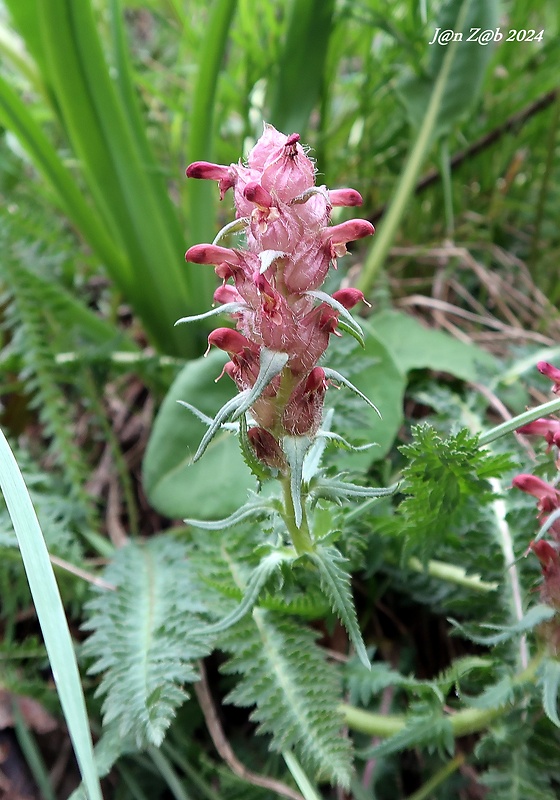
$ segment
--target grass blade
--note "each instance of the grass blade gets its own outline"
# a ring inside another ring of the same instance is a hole
[[[73,645],[58,588],[50,562],[42,532],[21,473],[4,434],[0,430],[0,484],[18,541],[25,569],[62,707],[78,763],[90,800],[102,800],[102,796],[94,758],[93,748],[82,687]]]

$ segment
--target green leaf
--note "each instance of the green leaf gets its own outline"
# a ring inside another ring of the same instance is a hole
[[[74,649],[64,610],[44,539],[24,481],[4,434],[0,430],[0,485],[17,537],[27,577],[69,732],[82,777],[88,790],[91,800],[103,800],[93,754],[93,748],[84,697]]]
[[[509,626],[496,625],[483,623],[479,625],[479,629],[490,629],[498,632],[496,634],[485,636],[476,634],[466,627],[462,625],[452,618],[449,621],[464,635],[476,643],[490,646],[505,642],[527,631],[532,630],[538,625],[543,622],[552,619],[556,614],[555,610],[550,607],[543,604],[537,604],[530,609],[521,619]]]
[[[269,109],[268,120],[277,128],[287,134],[294,132],[304,133],[311,113],[318,99],[322,87],[329,40],[333,26],[334,0],[291,0],[287,34],[275,78],[269,81],[268,93],[266,105]]]
[[[467,41],[471,30],[476,27],[483,31],[496,28],[499,22],[499,6],[497,0],[448,0],[443,6],[435,26],[443,31],[452,30],[455,34],[463,33],[462,40],[447,45],[435,43],[427,46],[430,59],[426,77],[407,77],[396,84],[397,93],[405,107],[412,130],[418,130],[427,111],[436,80],[441,71],[444,58],[451,46],[456,48],[438,110],[433,132],[434,138],[448,133],[458,121],[466,117],[479,94],[486,69],[494,48],[492,44],[484,46],[477,41]]]
[[[208,448],[203,459],[192,465],[192,459],[205,432],[205,425],[193,417],[177,404],[178,400],[191,401],[211,417],[236,392],[234,385],[226,377],[215,384],[214,379],[219,374],[224,362],[224,355],[216,350],[206,358],[197,359],[186,366],[172,385],[156,419],[146,452],[143,468],[143,482],[149,500],[158,511],[173,518],[219,519],[232,513],[246,502],[248,488],[254,486],[254,480],[241,455],[235,436],[227,431],[219,432]]]
[[[441,331],[426,327],[413,317],[394,310],[387,310],[376,314],[368,319],[368,323],[393,357],[395,363],[404,375],[413,369],[428,369],[448,373],[463,380],[470,381],[480,380],[482,371],[496,373],[500,367],[497,361],[491,354],[475,345],[462,342]]]
[[[84,654],[96,660],[89,673],[104,673],[97,693],[105,695],[103,707],[104,725],[116,725],[121,737],[133,737],[139,750],[150,744],[160,745],[177,708],[187,697],[183,685],[198,679],[192,662],[208,653],[209,647],[201,635],[200,613],[205,610],[197,599],[185,546],[170,537],[157,536],[141,544],[131,543],[117,551],[113,561],[104,572],[104,579],[117,589],[100,591],[87,605],[88,618],[83,628],[94,632],[84,644]],[[170,591],[170,587],[180,587],[180,591]]]
[[[351,592],[351,580],[350,576],[343,567],[346,560],[335,547],[318,545],[314,552],[306,554],[317,567],[320,574],[322,587],[332,604],[334,610],[347,630],[360,661],[368,670],[371,666],[358,623],[356,612]]]
[[[244,617],[248,612],[252,610],[267,582],[282,563],[293,560],[293,554],[274,550],[261,560],[248,579],[241,603],[224,618],[218,622],[204,627],[200,632],[205,636],[214,635],[222,632],[231,627]]]
[[[246,519],[253,517],[258,517],[276,510],[272,502],[268,501],[255,499],[250,501],[237,510],[231,515],[225,519],[207,521],[187,518],[182,520],[187,524],[207,530],[219,531],[233,526]]]
[[[542,698],[543,708],[547,716],[556,727],[560,728],[560,719],[558,715],[558,693],[560,685],[560,662],[551,658],[547,658],[541,667],[540,672],[540,682],[542,686]]]
[[[350,440],[360,437],[362,441],[375,442],[378,446],[370,453],[350,454],[347,458],[344,454],[337,455],[338,469],[367,469],[373,460],[382,459],[390,449],[403,422],[403,401],[406,384],[406,379],[385,343],[377,336],[374,327],[365,319],[362,323],[365,335],[365,346],[364,351],[353,343],[351,348],[345,348],[343,357],[339,356],[336,351],[337,346],[342,347],[345,343],[332,342],[330,350],[343,370],[363,394],[373,399],[381,417],[372,408],[360,406],[358,415],[346,419],[343,404],[347,402],[343,394],[332,391],[327,392],[327,403],[335,406],[335,425],[338,432]]]
[[[303,469],[305,458],[312,444],[312,440],[308,437],[304,436],[287,436],[282,439],[282,449],[290,468],[290,485],[291,495],[294,507],[295,521],[297,528],[301,525],[303,513],[302,504],[302,491]]]
[[[227,697],[227,701],[243,707],[256,706],[250,717],[259,724],[258,732],[272,735],[271,749],[279,752],[294,748],[306,768],[313,770],[314,777],[348,786],[351,772],[351,747],[348,738],[341,734],[342,718],[338,709],[340,688],[335,668],[325,660],[324,655],[314,642],[318,634],[284,617],[259,609],[254,609],[253,613],[234,628],[229,629],[220,642],[221,649],[233,655],[222,670],[228,674],[240,674],[240,680]]]

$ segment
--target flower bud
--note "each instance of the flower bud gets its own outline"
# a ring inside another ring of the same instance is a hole
[[[185,261],[201,264],[208,264],[219,265],[223,262],[234,265],[241,265],[243,262],[241,255],[232,249],[210,244],[197,244],[187,250],[185,257]]]
[[[347,309],[351,309],[360,302],[365,302],[364,294],[359,289],[349,287],[347,288],[341,289],[333,293],[332,297]]]
[[[237,331],[229,328],[218,328],[210,333],[208,337],[208,342],[209,346],[215,346],[231,355],[241,355],[246,351],[254,351],[255,347],[247,338]]]
[[[248,437],[258,459],[262,461],[268,466],[282,471],[286,468],[287,464],[282,450],[278,442],[270,432],[260,427],[251,427],[247,433]]]
[[[351,188],[342,188],[344,189],[330,190],[328,192],[330,202],[333,207],[350,207],[362,205],[363,201],[362,197],[359,192]]]
[[[230,167],[225,166],[203,161],[198,161],[191,164],[187,167],[186,176],[189,178],[217,180],[219,184],[220,198],[222,200],[227,190],[235,185],[235,180],[231,173]]]

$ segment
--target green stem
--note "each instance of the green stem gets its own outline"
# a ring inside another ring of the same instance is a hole
[[[453,198],[448,137],[444,137],[441,142],[440,149],[440,157],[442,184],[444,197],[445,225],[446,237],[452,239],[454,236],[454,221]]]
[[[345,724],[352,729],[369,735],[387,738],[400,732],[406,728],[408,721],[407,715],[386,715],[369,712],[342,703],[338,708],[343,715]],[[445,715],[445,719],[449,721],[453,735],[457,738],[484,730],[496,719],[505,714],[511,707],[507,704],[492,708],[467,708],[450,715]],[[537,670],[543,656],[542,652],[533,659],[527,667],[514,678],[513,685],[519,685],[534,681]]]
[[[548,402],[528,411],[518,415],[512,419],[498,425],[480,436],[479,441],[479,446],[484,446],[497,439],[514,431],[523,425],[527,424],[541,417],[560,411],[560,399],[556,399]]]
[[[308,525],[305,507],[302,501],[302,520],[299,528],[296,523],[294,504],[292,496],[290,474],[281,480],[284,499],[284,510],[283,517],[294,547],[298,555],[311,552],[313,551],[313,544]]]
[[[459,753],[439,770],[418,790],[413,794],[408,797],[408,800],[429,800],[433,795],[433,791],[458,769],[462,766],[465,761],[465,754]]]
[[[481,580],[480,576],[476,574],[468,575],[463,567],[436,560],[430,560],[425,567],[417,557],[411,557],[408,562],[408,566],[416,572],[425,573],[433,577],[479,592],[489,592],[494,591],[498,588],[499,584],[495,582],[486,582]]]

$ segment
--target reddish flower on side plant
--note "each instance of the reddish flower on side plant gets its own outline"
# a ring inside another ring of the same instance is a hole
[[[537,362],[537,369],[544,375],[550,379],[553,383],[552,391],[555,393],[560,393],[560,369],[554,366],[549,363],[544,361]]]
[[[516,429],[517,433],[525,435],[536,435],[543,436],[548,445],[547,452],[554,445],[560,448],[560,420],[544,418],[540,418],[531,422]]]
[[[210,335],[209,343],[227,351],[231,359],[224,369],[242,391],[256,390],[258,396],[252,397],[251,414],[257,425],[249,429],[248,438],[258,458],[280,470],[285,464],[281,443],[285,437],[313,437],[320,425],[327,378],[323,369],[317,364],[343,317],[347,327],[362,333],[347,311],[365,298],[358,289],[340,289],[331,297],[318,290],[330,269],[346,252],[346,244],[374,233],[372,224],[362,219],[352,219],[334,226],[330,224],[332,206],[358,206],[363,200],[356,190],[345,188],[331,191],[315,185],[315,167],[299,140],[299,134],[285,135],[265,124],[264,132],[249,154],[247,164],[220,165],[197,161],[187,168],[187,177],[217,180],[221,199],[229,188],[233,189],[237,217],[245,228],[246,249],[233,249],[214,244],[198,244],[187,250],[186,259],[199,264],[213,264],[217,275],[225,282],[213,295],[217,303],[232,304],[230,311],[238,330],[219,329]],[[267,364],[276,364],[269,377]]]
[[[537,499],[537,508],[539,512],[537,518],[541,526],[544,525],[552,512],[560,509],[560,492],[555,488],[540,478],[531,474],[520,474],[513,479],[512,484],[514,487],[531,495]],[[555,538],[560,539],[560,518],[551,523],[549,530]]]

